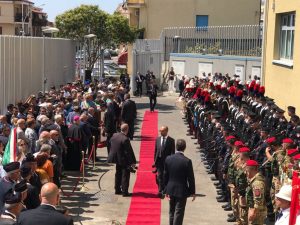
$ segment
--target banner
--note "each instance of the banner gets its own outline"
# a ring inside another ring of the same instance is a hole
[[[300,185],[299,172],[297,171],[293,171],[292,189],[292,196],[291,201],[290,212],[289,225],[294,225],[296,224],[296,220],[299,213],[300,206],[299,202],[300,198]]]

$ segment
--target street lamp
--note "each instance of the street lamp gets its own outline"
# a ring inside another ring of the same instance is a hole
[[[42,28],[43,38],[43,94],[45,94],[46,85],[47,81],[47,78],[45,72],[46,55],[45,54],[45,34],[51,34],[52,37],[52,34],[59,32],[59,29],[57,28],[51,27],[47,27],[43,29]]]
[[[87,74],[86,65],[86,50],[85,41],[84,44],[84,50],[83,48],[84,52],[83,51],[84,55],[84,73],[83,82],[85,82],[86,78],[86,72]],[[90,40],[96,37],[96,35],[94,34],[86,34],[88,35],[84,35],[84,41],[85,39]]]

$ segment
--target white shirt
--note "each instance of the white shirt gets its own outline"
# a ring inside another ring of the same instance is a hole
[[[289,225],[289,224],[290,208],[282,210],[282,214],[283,214],[280,219],[275,222],[275,225]]]
[[[163,143],[163,138],[165,138],[165,142],[168,136],[163,137],[162,135],[161,138],[161,147]]]

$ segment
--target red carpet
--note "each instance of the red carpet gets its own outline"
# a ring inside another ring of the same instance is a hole
[[[146,111],[144,117],[142,127],[141,136],[140,157],[139,168],[137,174],[136,182],[134,186],[132,199],[128,214],[126,225],[160,225],[161,204],[161,200],[157,196],[158,189],[155,180],[155,176],[152,172],[152,167],[154,156],[155,144],[155,140],[157,136],[158,132],[158,113],[154,112]]]

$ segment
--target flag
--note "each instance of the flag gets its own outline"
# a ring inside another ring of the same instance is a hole
[[[8,142],[6,146],[5,151],[3,156],[2,165],[5,165],[16,160],[17,154],[17,131],[16,133],[17,128],[13,128],[10,134]]]
[[[297,171],[293,171],[292,189],[292,194],[290,210],[289,225],[295,225],[297,217],[299,212],[300,206],[299,202],[300,198],[300,185],[299,172]]]

